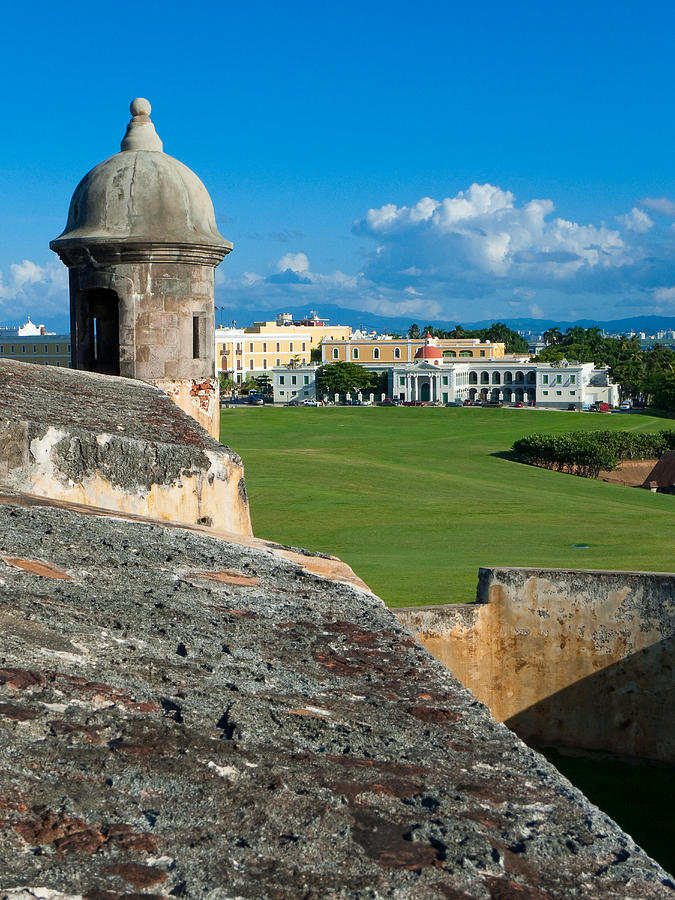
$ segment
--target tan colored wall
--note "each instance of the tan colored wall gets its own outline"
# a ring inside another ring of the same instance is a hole
[[[481,700],[498,720],[505,722],[525,739],[539,744],[611,751],[619,754],[668,761],[674,761],[673,621],[675,617],[675,575],[648,573],[595,572],[499,568],[480,570],[477,604],[397,610],[399,620]]]

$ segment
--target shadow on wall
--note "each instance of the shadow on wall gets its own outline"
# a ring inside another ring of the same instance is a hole
[[[672,668],[675,648],[675,641],[672,636],[578,681],[524,709],[506,720],[505,724],[530,743],[550,746],[582,748],[588,750],[608,750],[630,756],[665,761],[674,759],[675,721],[675,685]]]
[[[675,617],[675,575],[659,573],[504,568],[480,568],[477,603],[397,610],[396,617],[500,720],[529,742],[547,746],[597,750],[662,762],[675,762],[675,688],[673,684],[673,621]]]

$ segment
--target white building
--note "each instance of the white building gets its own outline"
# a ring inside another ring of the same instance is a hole
[[[588,408],[592,403],[605,402],[612,406],[619,405],[619,386],[611,383],[606,368],[596,369],[593,363],[570,363],[564,360],[557,363],[534,363],[516,358],[497,360],[481,360],[471,364],[442,360],[439,364],[425,360],[411,364],[392,367],[390,377],[390,392],[392,397],[405,401],[440,402],[471,400],[536,403],[541,406],[567,409],[571,404],[579,409]]]
[[[619,386],[611,383],[606,368],[596,369],[593,363],[571,363],[564,360],[558,363],[534,363],[515,357],[496,360],[452,361],[427,354],[429,358],[419,358],[414,362],[395,365],[367,365],[370,371],[389,371],[388,396],[406,402],[432,402],[445,403],[468,400],[535,403],[539,406],[566,409],[572,405],[578,409],[588,408],[591,404],[604,402],[617,407],[620,401]],[[275,368],[271,372],[276,404],[316,398],[315,378],[317,365]]]
[[[281,404],[288,403],[294,400],[299,401],[310,399],[316,399],[316,383],[315,378],[318,365],[299,366],[291,368],[285,366],[273,368],[270,372],[273,390],[273,402]]]

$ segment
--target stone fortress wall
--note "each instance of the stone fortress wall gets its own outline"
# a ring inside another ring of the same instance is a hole
[[[397,617],[500,720],[526,740],[539,745],[608,751],[622,755],[675,763],[675,681],[673,677],[675,606],[675,578],[674,574],[513,568],[480,568],[476,603],[395,610]]]
[[[88,506],[189,524],[201,524],[222,531],[248,535],[252,531],[241,460],[236,453],[211,438],[193,417],[183,412],[164,392],[141,381],[72,370],[42,367],[0,358],[0,484],[13,490]]]
[[[117,493],[136,501],[143,476],[179,494],[191,490],[190,479],[203,453],[215,466],[217,444],[159,390],[132,380],[2,361],[0,371],[2,438],[0,445],[0,616],[3,627],[0,682],[0,817],[0,896],[5,900],[117,898],[148,889],[157,896],[231,896],[294,900],[299,897],[489,900],[496,898],[666,898],[675,896],[675,882],[615,824],[503,724],[412,636],[352,572],[337,560],[253,539],[242,522],[237,536],[197,523],[167,521],[99,507]],[[230,502],[243,495],[240,460],[223,446],[219,462],[229,469]],[[29,493],[47,462],[54,471],[41,482],[42,498]],[[62,498],[69,487],[89,505]]]

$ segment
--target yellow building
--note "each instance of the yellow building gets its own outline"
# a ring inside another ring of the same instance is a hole
[[[356,362],[365,365],[372,363],[391,363],[414,362],[416,352],[426,344],[425,339],[395,338],[388,336],[367,337],[353,336],[346,339],[325,339],[322,344],[322,363],[342,361]],[[505,354],[505,347],[503,343],[482,342],[477,339],[431,339],[433,343],[441,352],[444,359],[460,358],[494,360],[503,358]]]
[[[259,322],[248,328],[216,328],[216,363],[218,371],[229,372],[236,382],[240,383],[253,375],[259,375],[277,366],[284,366],[294,361],[300,365],[311,362],[311,351],[319,347],[324,340],[346,340],[351,334],[351,326],[331,325],[314,314],[300,321],[293,321],[289,313],[277,316],[275,321]]]

